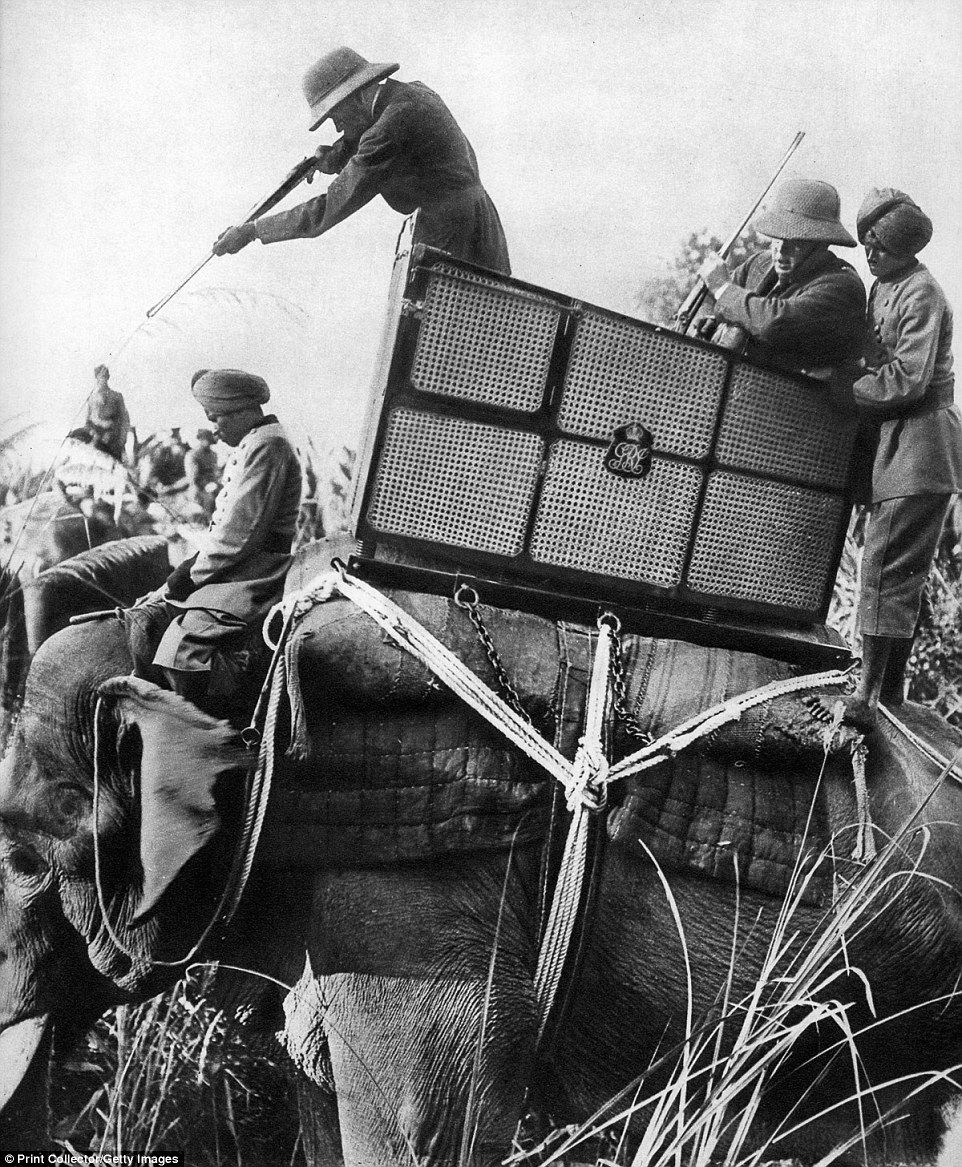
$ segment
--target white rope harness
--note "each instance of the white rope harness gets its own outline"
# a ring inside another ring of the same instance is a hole
[[[573,762],[568,760],[461,662],[449,649],[384,594],[342,569],[316,576],[298,591],[290,593],[270,612],[264,626],[265,641],[277,651],[268,631],[278,613],[288,628],[315,605],[340,594],[370,616],[392,640],[427,666],[449,689],[561,784],[572,817],[553,899],[536,966],[535,987],[540,1016],[539,1036],[543,1032],[561,977],[581,897],[584,876],[590,813],[604,807],[608,783],[657,765],[723,725],[739,719],[744,711],[784,694],[814,689],[845,687],[849,673],[836,670],[781,680],[732,698],[703,711],[611,767],[604,752],[603,733],[609,695],[613,629],[603,617],[599,624],[599,636],[587,702],[584,731]],[[271,706],[280,698],[276,684],[271,691]]]

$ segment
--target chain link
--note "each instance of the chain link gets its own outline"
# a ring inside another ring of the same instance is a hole
[[[627,680],[620,634],[621,628],[620,621],[612,614],[607,612],[598,618],[599,629],[602,625],[607,625],[612,632],[612,640],[610,660],[610,671],[613,695],[612,705],[627,734],[647,744],[653,740],[649,732],[643,729],[630,711]]]
[[[458,607],[465,611],[474,627],[478,637],[496,677],[502,698],[509,707],[529,724],[533,725],[532,719],[521,703],[520,697],[509,678],[489,633],[484,624],[478,608],[479,598],[475,589],[465,584],[460,584],[455,589],[454,600]]]

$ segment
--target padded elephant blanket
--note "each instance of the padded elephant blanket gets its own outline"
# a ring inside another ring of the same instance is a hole
[[[319,604],[300,621],[288,645],[290,747],[278,764],[257,862],[318,865],[377,865],[540,840],[546,834],[552,780],[435,680],[430,671],[346,599]],[[836,800],[843,821],[857,822],[848,756],[831,756],[823,782],[815,788],[824,757],[823,724],[811,715],[811,698],[780,697],[667,761],[614,786],[611,792],[607,829],[612,843],[642,852],[647,845],[662,864],[728,879],[740,878],[741,883],[774,893],[784,891],[801,848],[818,855],[828,843],[828,799]],[[718,702],[795,674],[792,666],[756,655],[628,634],[621,636],[630,714],[655,738]],[[571,759],[580,736],[597,632],[587,627],[482,605],[480,611],[506,670],[536,728]],[[497,692],[498,680],[466,613],[446,598],[392,590],[386,593]],[[616,717],[609,722],[611,759],[623,757],[639,748]],[[811,896],[823,897],[830,871],[812,883]]]

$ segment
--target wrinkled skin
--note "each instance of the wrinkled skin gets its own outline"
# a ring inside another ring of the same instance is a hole
[[[114,541],[80,553],[31,579],[21,580],[10,574],[0,577],[0,752],[5,748],[21,698],[28,668],[33,655],[44,641],[68,624],[71,616],[118,606],[127,606],[162,583],[170,569],[167,542],[160,536],[141,536]]]
[[[223,956],[294,981],[306,941],[325,1011],[322,1027],[330,1048],[345,1163],[352,1167],[411,1162],[442,1166],[459,1162],[467,1138],[477,1163],[496,1164],[506,1153],[532,1077],[541,1085],[533,1099],[555,1122],[580,1121],[639,1074],[683,1033],[685,985],[680,943],[663,889],[651,866],[612,845],[605,854],[594,928],[568,1018],[541,1064],[535,1067],[536,1014],[534,984],[539,848],[388,868],[255,873]],[[140,887],[137,808],[133,797],[157,742],[180,742],[178,760],[186,775],[215,770],[231,746],[227,732],[169,695],[141,710],[130,696],[105,696],[102,710],[99,827],[105,899],[132,960],[119,954],[103,933],[92,880],[92,741],[96,687],[130,668],[118,626],[111,624],[66,630],[42,646],[32,665],[23,715],[0,781],[0,858],[3,876],[0,1027],[73,1004],[77,999],[136,1000],[157,991],[172,974],[150,967],[148,956],[183,953],[205,922],[227,857],[213,845],[172,876],[158,911],[138,928],[130,925]],[[880,1016],[953,991],[961,967],[962,787],[951,779],[938,787],[921,816],[932,832],[921,866],[944,883],[914,879],[867,933],[850,937],[849,958],[868,976]],[[733,886],[673,871],[670,883],[688,940],[697,1015],[710,1007],[726,977],[737,908]],[[930,1065],[950,1066],[962,1060],[962,1009],[952,1000],[877,1029],[859,1045],[867,1076],[875,1082]],[[873,818],[881,830],[895,831],[931,788],[937,770],[920,766],[906,746],[884,739],[872,752]],[[760,969],[779,903],[748,889],[741,896],[733,998],[746,994]],[[814,1071],[809,1067],[776,1087],[768,1101],[770,1112],[798,1098]],[[962,740],[925,711],[908,706],[906,716],[927,724],[951,755]],[[822,1101],[846,1092],[845,1051],[818,1089]],[[862,983],[854,976],[834,989],[860,1003],[855,1016],[869,1020]],[[802,935],[815,926],[821,911],[802,907],[794,920]],[[236,771],[225,765],[220,785],[234,783]],[[472,1071],[478,1088],[469,1100]]]

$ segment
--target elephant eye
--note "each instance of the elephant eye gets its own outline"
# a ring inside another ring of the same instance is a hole
[[[35,879],[45,874],[48,869],[48,865],[42,856],[32,848],[21,844],[13,847],[8,855],[8,864],[15,875],[22,878]]]
[[[76,787],[71,786],[61,788],[57,795],[57,808],[61,816],[71,820],[85,817],[90,809],[90,799],[85,791]]]

